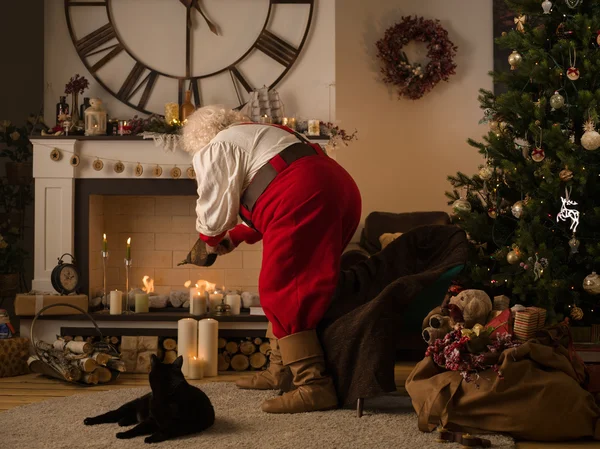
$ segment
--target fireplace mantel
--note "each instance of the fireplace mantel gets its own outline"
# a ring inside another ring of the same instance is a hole
[[[33,146],[33,172],[35,180],[35,227],[34,276],[32,288],[38,291],[53,292],[50,277],[59,257],[64,253],[75,254],[75,214],[76,180],[80,179],[113,180],[125,180],[130,183],[136,180],[165,180],[165,185],[175,183],[189,183],[186,173],[187,168],[191,166],[191,156],[183,151],[168,152],[159,147],[151,140],[144,140],[138,136],[84,137],[80,136],[68,137],[38,137],[31,139]],[[170,173],[174,165],[181,169],[182,175],[180,179],[174,180]],[[104,162],[103,170],[98,171],[93,168],[93,162],[98,158]],[[49,157],[55,148],[62,154],[61,160],[55,161]],[[120,161],[124,164],[125,170],[121,173],[115,172],[114,165]],[[70,160],[73,155],[77,155],[81,161],[78,166],[72,166]],[[135,174],[135,167],[139,164],[143,165],[143,174],[138,178]],[[158,164],[163,169],[160,177],[154,176],[153,170]],[[315,138],[314,142],[322,144],[327,143],[327,138]]]

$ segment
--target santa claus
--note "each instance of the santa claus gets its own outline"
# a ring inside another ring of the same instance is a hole
[[[338,401],[332,379],[326,373],[323,351],[315,330],[330,304],[339,275],[341,254],[357,228],[361,213],[361,197],[355,182],[342,167],[326,155],[318,145],[312,144],[301,135],[286,127],[252,123],[240,113],[220,106],[209,106],[200,109],[191,116],[183,130],[184,149],[192,153],[198,187],[197,214],[197,230],[209,253],[226,254],[243,242],[250,243],[263,242],[263,256],[259,282],[260,302],[269,321],[268,335],[272,349],[269,368],[250,378],[242,378],[236,383],[240,388],[285,390],[284,394],[264,402],[261,410],[271,413],[295,413],[336,408]],[[238,225],[238,214],[244,222]]]

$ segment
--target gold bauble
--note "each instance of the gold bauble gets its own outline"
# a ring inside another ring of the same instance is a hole
[[[472,209],[471,203],[465,199],[457,199],[452,205],[453,210],[456,212],[470,212]]]
[[[570,181],[573,177],[573,172],[566,167],[559,173],[559,177],[561,181],[566,182]]]
[[[511,70],[516,70],[518,66],[522,63],[522,58],[521,54],[516,51],[514,51],[508,56],[508,61],[511,67]]]
[[[600,276],[595,272],[593,272],[585,278],[583,282],[583,288],[588,294],[596,295],[600,294]]]
[[[572,319],[578,321],[582,319],[584,315],[584,313],[582,309],[576,306],[574,306],[571,311],[570,315]]]
[[[519,254],[516,251],[512,250],[514,251],[510,251],[507,255],[507,262],[512,265],[516,264],[519,262],[520,258]]]
[[[486,165],[479,170],[479,176],[482,180],[486,181],[492,178],[494,171],[494,170],[491,166],[487,165]]]

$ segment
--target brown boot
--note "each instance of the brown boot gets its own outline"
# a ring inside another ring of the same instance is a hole
[[[253,376],[244,377],[237,380],[236,385],[242,389],[271,390],[278,390],[289,391],[292,387],[292,376],[289,368],[285,367],[282,362],[278,340],[272,332],[272,327],[270,322],[267,328],[266,337],[270,339],[271,353],[269,358],[270,362],[269,367],[265,370],[259,372]]]
[[[318,339],[316,331],[312,330],[290,335],[279,340],[283,362],[285,366],[289,366],[293,375],[293,381],[296,389],[275,398],[265,401],[262,405],[262,410],[268,413],[298,413],[332,409],[338,407],[338,401],[334,385],[331,377],[325,375],[325,362],[322,348]]]

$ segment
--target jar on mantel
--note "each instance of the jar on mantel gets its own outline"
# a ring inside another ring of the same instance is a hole
[[[185,91],[185,100],[180,109],[180,118],[181,122],[184,122],[190,115],[194,113],[196,109],[194,105],[192,104],[191,100],[191,96],[192,92],[190,90],[186,90],[188,91]]]

